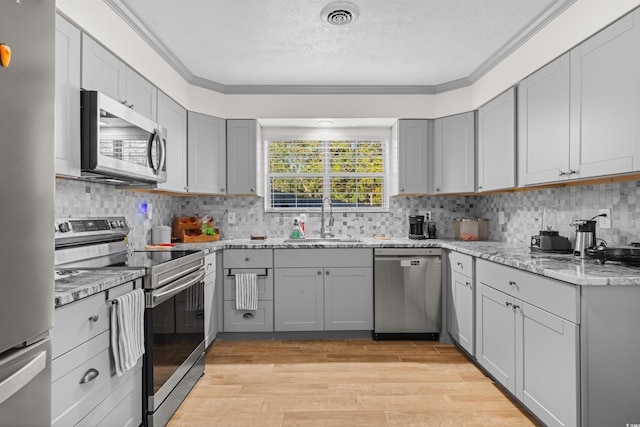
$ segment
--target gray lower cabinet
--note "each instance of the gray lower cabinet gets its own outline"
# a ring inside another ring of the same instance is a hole
[[[548,426],[579,426],[579,317],[580,293],[575,286],[483,260],[477,260],[476,269],[478,288],[476,314],[476,354],[478,362],[501,384]]]
[[[448,303],[448,319],[447,324],[449,333],[454,340],[471,355],[475,355],[475,285],[473,269],[473,257],[456,252],[449,252],[448,257],[448,272],[449,276]]]
[[[204,298],[204,317],[205,323],[204,327],[205,331],[205,348],[207,348],[214,340],[218,331],[216,299],[216,291],[219,291],[216,286],[216,265],[216,253],[212,253],[205,256]]]
[[[223,254],[224,277],[223,282],[223,294],[224,332],[272,332],[274,328],[274,288],[273,251],[269,249],[226,249]],[[236,282],[235,275],[241,273],[256,274],[258,298],[257,310],[236,309]]]
[[[55,326],[52,331],[52,426],[139,426],[142,422],[142,358],[138,361],[137,365],[120,377],[116,376],[111,353],[110,326],[110,300],[141,286],[141,281],[137,280],[64,306],[55,310],[54,316]]]
[[[373,255],[371,249],[282,249],[274,251],[274,285],[275,319],[274,330],[279,331],[363,330],[373,330]]]
[[[276,331],[315,331],[324,330],[324,273],[323,268],[275,268],[275,282],[274,293],[276,306],[274,327]]]

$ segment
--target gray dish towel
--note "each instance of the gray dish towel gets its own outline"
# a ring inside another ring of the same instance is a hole
[[[136,289],[113,300],[111,318],[111,346],[117,375],[121,376],[128,370],[135,366],[138,360],[145,353],[144,344],[144,312],[145,308],[144,291],[141,289]]]
[[[257,310],[258,306],[257,275],[250,273],[240,273],[235,275],[236,299],[236,309],[241,310]]]

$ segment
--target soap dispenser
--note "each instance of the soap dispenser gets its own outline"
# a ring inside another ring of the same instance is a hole
[[[302,230],[299,223],[297,218],[296,218],[291,229],[290,237],[293,239],[299,239],[303,238]]]

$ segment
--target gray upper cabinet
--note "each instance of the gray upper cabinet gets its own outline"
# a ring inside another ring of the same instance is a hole
[[[89,90],[96,90],[129,107],[155,122],[157,118],[157,88],[133,70],[118,58],[86,34],[82,34],[82,88]]]
[[[226,121],[227,131],[227,193],[238,195],[257,195],[257,165],[256,161],[257,133],[258,125],[257,120],[246,120],[235,119]]]
[[[640,11],[635,11],[606,28],[571,51],[571,168],[577,178],[628,172],[640,170],[640,87]]]
[[[55,171],[56,175],[80,177],[80,106],[79,95],[80,91],[81,51],[81,31],[60,16],[56,14],[55,57]]]
[[[190,193],[213,194],[225,194],[226,188],[226,125],[224,119],[188,111],[188,189]]]
[[[478,136],[477,141],[478,145],[477,168],[477,190],[481,192],[515,187],[515,165],[516,161],[515,152],[515,89],[511,88],[483,106],[478,111]]]
[[[429,162],[431,151],[430,145],[433,131],[433,121],[424,119],[401,119],[396,122],[392,129],[391,178],[391,195],[397,195],[426,194],[430,192],[429,181]]]
[[[162,190],[176,192],[185,192],[188,190],[187,185],[187,111],[180,105],[168,96],[162,92],[159,92],[158,99],[158,120],[159,124],[167,129],[167,154],[166,158],[167,166],[167,182],[158,184],[157,188]]]
[[[432,165],[434,173],[433,192],[437,194],[474,192],[475,188],[475,121],[473,112],[469,112],[434,120],[434,151]]]
[[[569,155],[570,99],[570,61],[569,54],[565,54],[522,81],[518,87],[518,185],[530,185],[565,180],[573,177],[576,173],[570,170]]]

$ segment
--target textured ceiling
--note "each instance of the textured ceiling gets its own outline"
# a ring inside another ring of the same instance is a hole
[[[563,0],[350,0],[359,10],[359,17],[350,25],[342,27],[331,26],[321,19],[320,12],[330,1],[300,0],[105,0],[154,45],[188,81],[204,86],[210,85],[223,87],[242,86],[300,85],[307,86],[365,85],[380,86],[443,86],[458,81],[467,84],[505,55],[512,48],[573,1]]]

